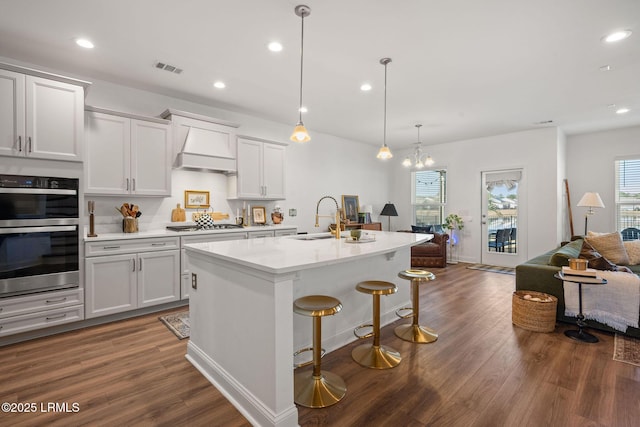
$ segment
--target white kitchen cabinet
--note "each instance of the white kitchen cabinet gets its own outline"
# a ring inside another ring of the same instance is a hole
[[[76,84],[49,79],[2,68],[0,63],[0,154],[9,156],[72,161],[82,161],[82,148],[84,129],[84,88],[81,81]]]
[[[180,262],[179,237],[169,238],[133,239],[118,241],[91,242],[85,244],[85,257],[86,318],[92,318],[180,300]],[[102,255],[112,253],[114,255]]]
[[[260,231],[249,231],[246,236],[250,239],[264,238],[269,237],[274,237],[274,231],[272,230],[264,230]]]
[[[286,228],[284,229],[278,229],[274,230],[274,233],[275,237],[289,236],[293,235],[297,235],[297,228]]]
[[[161,119],[146,118],[90,107],[86,114],[86,159],[85,172],[86,194],[107,195],[119,195],[128,194],[142,196],[171,196],[171,146],[169,122]]]
[[[286,145],[258,138],[243,136],[238,136],[237,175],[237,191],[236,198],[241,199],[261,199],[276,200],[285,199],[285,171]]]

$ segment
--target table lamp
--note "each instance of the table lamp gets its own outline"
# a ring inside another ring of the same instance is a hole
[[[586,192],[579,201],[577,205],[579,207],[587,207],[589,208],[585,214],[585,225],[584,236],[588,235],[587,234],[588,220],[588,216],[594,214],[593,208],[603,208],[605,207],[601,198],[597,192]]]
[[[388,225],[389,231],[391,231],[390,226],[390,217],[393,216],[398,216],[398,214],[394,205],[390,202],[386,204],[385,205],[381,213],[379,214],[382,216],[388,216]]]

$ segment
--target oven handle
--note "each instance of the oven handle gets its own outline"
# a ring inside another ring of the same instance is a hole
[[[53,189],[31,188],[6,188],[2,187],[0,190],[0,194],[43,194],[66,195],[77,195],[78,191],[71,189]]]
[[[0,234],[30,233],[47,232],[77,231],[77,226],[71,225],[73,226],[57,226],[23,227],[0,228]]]

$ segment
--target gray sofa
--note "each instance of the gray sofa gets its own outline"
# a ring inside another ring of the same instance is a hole
[[[525,290],[543,292],[554,296],[558,298],[557,313],[557,321],[575,324],[576,319],[564,315],[565,307],[563,282],[553,277],[563,266],[569,266],[569,258],[578,258],[582,247],[583,239],[578,239],[531,259],[516,267],[516,290]],[[588,327],[611,332],[618,332],[608,326],[592,320],[587,320]],[[628,327],[626,335],[640,338],[640,329]],[[630,265],[628,266],[635,274],[640,275],[640,265]]]

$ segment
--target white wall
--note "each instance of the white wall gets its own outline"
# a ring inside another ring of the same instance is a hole
[[[372,204],[374,208],[374,221],[388,197],[387,165],[376,159],[377,148],[362,143],[315,132],[312,123],[307,123],[313,141],[302,145],[291,143],[287,149],[287,200],[275,202],[250,201],[252,205],[265,205],[269,213],[277,203],[285,214],[285,224],[298,226],[299,231],[318,232],[314,227],[316,203],[323,195],[330,195],[336,198],[341,205],[341,194],[359,195],[361,204]],[[86,97],[86,104],[146,116],[157,117],[168,107],[240,123],[238,133],[287,143],[296,118],[292,116],[292,124],[282,124],[227,110],[212,107],[133,88],[93,79],[89,76],[75,76],[93,82]],[[172,197],[167,198],[90,196],[96,203],[96,232],[114,232],[120,229],[122,216],[113,209],[125,202],[136,203],[144,214],[140,218],[140,230],[163,228],[170,219],[171,211],[179,202],[184,206],[184,189],[211,191],[211,201],[213,209],[235,216],[236,209],[242,207],[242,202],[227,200],[227,177],[217,173],[174,170],[172,174]],[[320,209],[320,214],[333,214],[336,209],[324,201]],[[320,223],[323,232],[329,223],[330,219],[323,219]],[[297,217],[288,217],[289,208],[296,208]]]
[[[583,234],[585,213],[587,209],[575,206],[585,192],[598,192],[606,208],[602,209],[595,209],[595,214],[589,217],[589,229],[595,231],[614,231],[616,227],[615,198],[615,177],[614,160],[627,156],[635,156],[640,159],[640,127],[636,126],[608,131],[572,136],[567,137],[567,171],[570,187],[575,234]]]
[[[459,251],[460,261],[479,262],[481,254],[481,174],[484,171],[523,168],[523,180],[521,190],[527,197],[522,200],[519,211],[521,224],[527,224],[526,228],[519,227],[519,238],[528,245],[519,246],[525,257],[535,256],[557,245],[561,234],[558,212],[561,212],[558,184],[564,177],[559,175],[563,169],[558,165],[563,135],[557,128],[545,128],[534,130],[436,145],[429,145],[427,150],[437,163],[433,166],[447,168],[447,200],[446,213],[458,213],[465,221]],[[401,165],[402,160],[410,152],[406,151],[395,156],[392,194],[400,215],[395,222],[395,229],[409,229],[412,223],[410,172]]]

